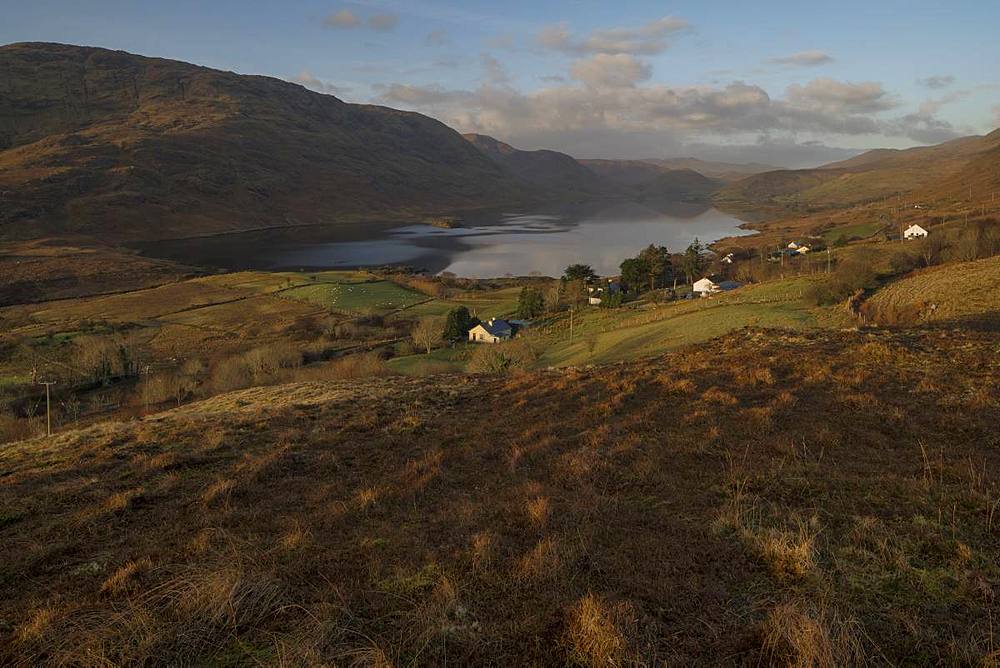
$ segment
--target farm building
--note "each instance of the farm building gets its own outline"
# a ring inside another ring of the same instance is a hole
[[[699,294],[700,296],[705,297],[719,292],[732,290],[742,286],[739,282],[728,280],[716,281],[711,278],[706,277],[701,279],[693,284],[692,289],[693,293]]]
[[[513,332],[513,328],[507,321],[500,319],[491,319],[481,323],[472,328],[469,332],[469,341],[473,342],[496,343],[511,339]]]
[[[904,231],[903,235],[905,239],[910,239],[923,238],[928,236],[928,231],[917,224],[912,225]]]

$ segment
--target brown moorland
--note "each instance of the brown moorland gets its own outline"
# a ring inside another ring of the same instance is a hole
[[[742,330],[693,350],[642,362],[507,376],[441,376],[424,379],[389,378],[257,388],[220,396],[138,421],[102,425],[8,446],[0,451],[0,661],[6,665],[110,665],[148,663],[233,665],[404,664],[738,664],[837,665],[872,663],[988,664],[997,660],[997,596],[1000,585],[1000,441],[1000,339],[995,332],[926,329],[796,334],[777,330]]]
[[[526,196],[522,185],[447,126],[426,116],[377,106],[352,104],[277,79],[223,72],[185,63],[95,48],[56,44],[20,43],[0,47],[0,239],[31,239],[54,235],[82,234],[106,240],[153,239],[377,216],[404,216],[518,201]]]

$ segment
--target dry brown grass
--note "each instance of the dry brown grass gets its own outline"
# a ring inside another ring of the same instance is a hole
[[[927,331],[793,334],[776,331],[745,331],[708,344],[705,349],[641,363],[496,377],[390,378],[304,383],[241,390],[137,421],[99,426],[0,448],[0,664],[55,665],[339,665],[381,661],[393,665],[598,665],[983,663],[996,653],[996,582],[1000,581],[1000,451],[996,447],[997,401],[996,334]],[[874,361],[876,351],[907,351],[904,365]],[[765,367],[773,380],[736,386]],[[823,359],[823,373],[790,361]],[[853,404],[850,396],[877,398]]]
[[[570,658],[574,663],[591,668],[620,665],[626,648],[626,642],[614,621],[615,611],[609,610],[609,606],[598,599],[591,592],[569,609],[567,630],[565,636]]]

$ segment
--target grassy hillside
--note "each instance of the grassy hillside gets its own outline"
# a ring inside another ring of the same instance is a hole
[[[907,201],[916,201],[924,204],[949,203],[958,200],[968,203],[989,201],[998,184],[997,170],[1000,165],[1000,131],[983,137],[967,137],[938,145],[901,150],[877,149],[846,160],[815,169],[799,170],[783,170],[753,175],[729,185],[716,196],[721,204],[739,208],[757,205],[769,205],[790,210],[814,210],[852,206],[904,194]],[[974,184],[973,199],[969,200],[969,183]]]
[[[803,334],[750,330],[654,361],[498,378],[454,376],[305,384],[241,391],[139,421],[103,425],[0,448],[0,663],[40,665],[155,663],[216,665],[305,664],[704,664],[854,665],[863,663],[986,664],[996,659],[995,591],[1000,580],[996,503],[1000,488],[996,425],[1000,415],[996,334],[949,332]]]
[[[863,312],[872,322],[894,324],[898,323],[909,324],[924,322],[953,321],[957,324],[962,321],[1000,324],[1000,256],[968,262],[957,262],[917,271],[880,289],[864,303]]]
[[[807,304],[804,295],[812,278],[796,278],[746,286],[735,291],[716,295],[711,298],[669,303],[642,310],[622,311],[587,309],[577,315],[573,339],[569,337],[568,320],[564,318],[539,343],[544,347],[538,364],[558,366],[615,362],[657,355],[689,345],[705,342],[715,337],[746,327],[780,327],[801,330],[832,326],[848,326],[852,324],[844,313],[836,309],[820,309]]]
[[[344,218],[377,215],[412,216],[420,213],[517,201],[525,196],[525,188],[446,125],[422,115],[367,105],[355,105],[276,79],[223,72],[179,62],[99,49],[51,44],[25,43],[0,47],[0,188],[6,196],[0,217],[0,238],[36,238],[53,234],[84,234],[109,239],[150,239],[262,227],[337,221]]]

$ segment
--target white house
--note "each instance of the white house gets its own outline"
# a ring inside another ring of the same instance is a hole
[[[732,264],[734,261],[734,253],[730,253],[721,258],[721,262],[728,264]]]
[[[928,231],[918,225],[912,225],[903,232],[903,238],[908,239],[923,238],[928,236]]]
[[[599,305],[602,303],[602,299],[600,296],[590,295],[587,302],[591,305]]]
[[[797,249],[796,249],[799,254],[804,254],[809,253],[811,249],[806,245],[799,245]]]
[[[797,242],[791,241],[787,246],[788,249],[792,250],[796,250],[799,248],[799,244],[795,243]]]
[[[719,291],[719,285],[710,279],[706,277],[695,282],[692,287],[692,291],[701,295],[702,297]]]
[[[513,333],[513,328],[507,321],[500,319],[491,319],[481,323],[472,328],[469,332],[469,341],[473,342],[496,343],[510,339]]]

